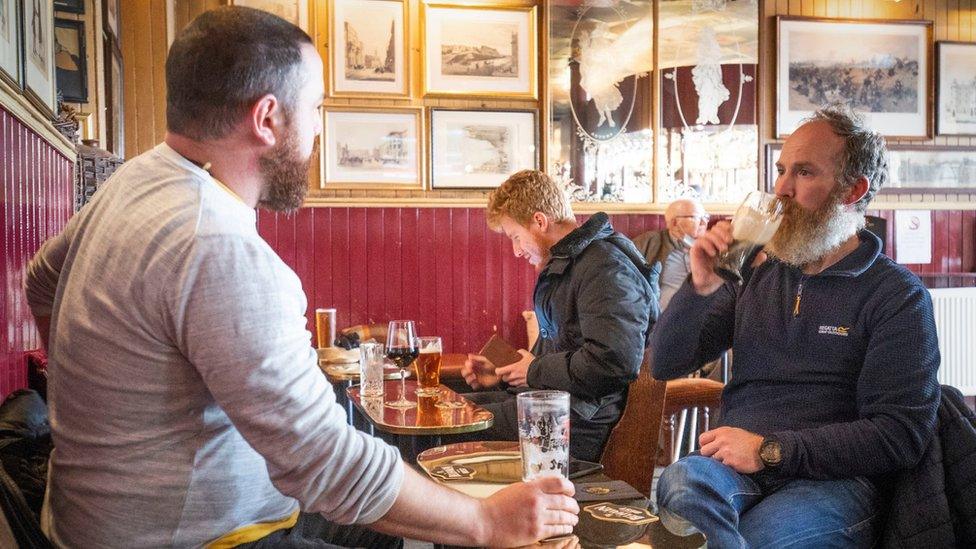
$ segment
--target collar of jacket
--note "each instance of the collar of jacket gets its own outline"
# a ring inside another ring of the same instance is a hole
[[[863,229],[858,232],[859,244],[857,248],[839,261],[815,276],[857,277],[869,269],[881,254],[881,240],[867,229]]]
[[[562,274],[571,263],[573,259],[585,250],[593,241],[607,238],[612,235],[614,231],[607,214],[603,212],[599,212],[591,216],[588,220],[568,234],[550,249],[551,257],[545,269],[547,273],[557,275]]]

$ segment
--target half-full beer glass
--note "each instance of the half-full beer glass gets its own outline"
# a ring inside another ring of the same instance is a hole
[[[416,341],[419,352],[418,357],[414,362],[418,383],[416,394],[423,396],[434,396],[438,395],[439,378],[442,356],[441,337],[417,337]]]
[[[523,480],[527,481],[544,476],[560,475],[568,478],[570,431],[570,396],[568,392],[551,390],[520,392],[517,396],[517,406],[519,437],[523,471]]]
[[[732,231],[733,241],[728,250],[719,255],[716,272],[725,279],[740,285],[743,281],[741,272],[745,261],[758,248],[762,247],[772,239],[782,220],[783,202],[773,194],[757,191],[751,191],[735,213],[732,220]]]

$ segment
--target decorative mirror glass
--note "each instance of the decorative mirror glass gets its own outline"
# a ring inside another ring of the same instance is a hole
[[[548,92],[549,98],[548,171],[569,187],[574,201],[649,202],[652,198],[652,81],[650,75],[653,68],[653,3],[648,0],[623,1],[609,0],[552,0],[549,5],[549,39]]]
[[[699,196],[705,202],[735,203],[758,186],[758,137],[755,78],[758,59],[758,6],[756,0],[658,0],[656,25],[654,0],[552,0],[548,5],[547,170],[567,185],[576,201],[665,203],[683,195]]]
[[[758,187],[758,130],[756,112],[756,72],[758,60],[758,8],[756,0],[660,0],[659,22],[659,66],[661,77],[661,94],[658,167],[658,202],[668,202],[680,196],[699,196],[704,202],[737,203],[750,191]]]

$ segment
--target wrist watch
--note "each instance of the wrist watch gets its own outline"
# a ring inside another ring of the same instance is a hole
[[[775,436],[766,436],[762,442],[759,451],[759,456],[764,466],[768,468],[775,468],[779,467],[782,461],[782,447],[780,442]]]

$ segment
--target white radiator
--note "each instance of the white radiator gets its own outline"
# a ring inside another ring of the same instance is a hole
[[[939,383],[956,387],[966,396],[976,395],[976,287],[969,288],[943,288],[930,290],[933,304],[941,357],[941,364],[938,374]]]

